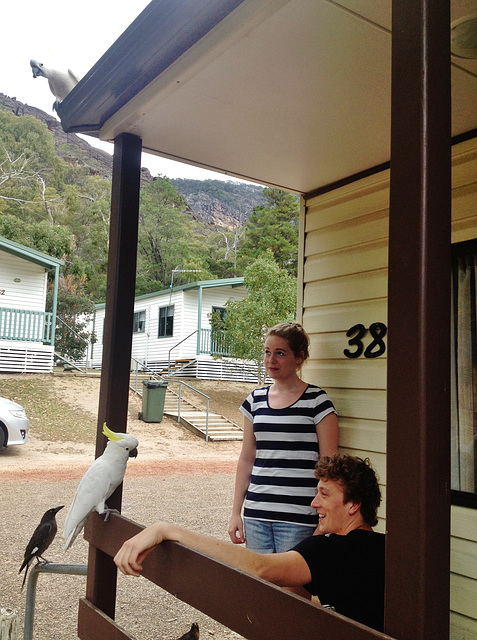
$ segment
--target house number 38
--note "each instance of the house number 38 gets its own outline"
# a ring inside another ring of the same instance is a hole
[[[368,331],[362,324],[357,324],[350,328],[345,334],[349,337],[348,344],[355,350],[344,349],[344,355],[349,358],[358,358],[364,353],[364,358],[375,358],[384,354],[386,348],[383,339],[387,332],[387,327],[383,323],[375,322],[370,325],[369,330],[372,340],[365,349],[363,339]]]

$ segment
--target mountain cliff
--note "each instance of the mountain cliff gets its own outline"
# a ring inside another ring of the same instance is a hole
[[[207,180],[171,179],[170,181],[185,198],[189,207],[189,212],[193,218],[213,226],[232,228],[242,223],[250,214],[254,207],[264,204],[267,200],[263,195],[263,187],[256,185],[231,181]],[[111,181],[113,160],[112,155],[91,145],[81,137],[73,133],[65,133],[59,120],[55,117],[35,107],[23,103],[0,92],[0,106],[20,117],[30,115],[44,123],[54,136],[57,155],[71,162],[70,144],[76,147],[75,162],[79,162],[89,170],[92,175],[97,175]],[[149,170],[143,166],[141,176],[141,187],[154,179]]]
[[[194,217],[199,220],[208,224],[231,228],[241,225],[251,213],[254,207],[265,204],[266,200],[261,186],[247,183],[240,183],[232,181],[212,180],[172,179],[171,182],[186,199]]]

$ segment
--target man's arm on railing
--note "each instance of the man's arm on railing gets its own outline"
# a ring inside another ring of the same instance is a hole
[[[181,543],[166,540],[151,552],[144,564],[142,575],[170,593],[236,632],[249,640],[318,640],[322,638],[328,640],[393,640],[387,636],[330,611],[239,569],[229,566],[229,562],[214,559]],[[89,517],[85,529],[85,537],[91,544],[113,558],[124,542],[141,531],[143,527],[120,515],[112,513],[109,521],[105,523],[103,517],[95,513]],[[237,546],[226,541],[227,549]]]
[[[181,543],[214,559],[222,562],[279,586],[301,586],[311,581],[311,575],[308,565],[300,554],[294,550],[278,554],[260,554],[231,543],[191,531],[170,523],[158,522],[143,530],[125,542],[114,559],[118,567],[124,574],[139,577],[143,569],[143,562],[156,546],[167,540]]]

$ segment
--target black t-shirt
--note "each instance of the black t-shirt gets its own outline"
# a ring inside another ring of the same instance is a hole
[[[385,535],[365,530],[354,530],[344,536],[335,534],[319,535],[307,538],[293,549],[301,554],[309,566],[312,578],[311,583],[305,586],[309,592],[318,597],[322,605],[330,605],[339,613],[382,632],[384,624],[384,585],[385,563]]]

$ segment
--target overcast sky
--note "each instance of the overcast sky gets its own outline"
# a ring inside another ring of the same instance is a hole
[[[54,100],[45,78],[33,78],[30,63],[30,58],[49,66],[60,69],[69,68],[81,77],[86,73],[148,4],[148,0],[82,0],[73,2],[69,0],[7,0],[0,11],[2,33],[0,40],[1,67],[0,82],[0,92],[54,115],[52,108]],[[143,153],[142,164],[150,170],[153,175],[162,174],[171,178],[220,179],[230,181],[230,177]],[[85,136],[88,142],[113,153],[113,145]]]

